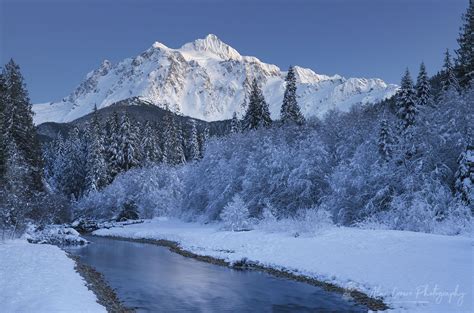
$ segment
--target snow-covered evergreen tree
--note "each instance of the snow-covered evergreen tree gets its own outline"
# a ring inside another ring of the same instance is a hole
[[[456,191],[459,196],[463,202],[467,205],[471,205],[472,210],[474,210],[474,146],[470,145],[461,154],[458,160],[458,169],[456,173]]]
[[[120,121],[118,113],[114,111],[113,115],[107,120],[105,130],[106,128],[105,147],[105,156],[107,168],[107,179],[109,183],[116,177],[121,170],[119,161],[118,157],[119,153],[120,129]]]
[[[235,112],[234,111],[233,116],[231,122],[231,127],[230,131],[232,134],[236,133],[240,133],[241,131],[241,123],[237,116],[237,113]]]
[[[445,53],[445,55],[443,67],[441,72],[442,76],[442,90],[444,91],[445,95],[448,93],[452,92],[456,92],[460,89],[458,80],[457,79],[455,74],[449,49],[447,49]]]
[[[407,69],[401,81],[401,85],[400,90],[398,93],[398,97],[397,101],[398,111],[397,113],[401,121],[401,130],[404,131],[410,127],[414,125],[417,111],[416,104],[416,96],[412,80],[409,71]]]
[[[141,146],[141,153],[143,160],[146,164],[154,164],[162,161],[162,153],[160,147],[158,138],[158,134],[149,121],[145,121],[144,127],[142,135]]]
[[[252,85],[252,90],[250,95],[249,104],[246,113],[244,117],[244,129],[248,130],[257,129],[261,127],[269,127],[272,122],[270,115],[268,104],[266,103],[265,99],[256,79],[254,79]]]
[[[88,128],[87,144],[88,144],[87,150],[86,171],[86,193],[99,190],[107,184],[107,166],[105,158],[105,153],[104,140],[101,131],[101,127],[96,106],[93,113],[93,116]]]
[[[456,64],[456,70],[460,85],[464,88],[468,88],[473,80],[474,76],[474,0],[469,0],[469,6],[466,12],[463,16],[463,22],[458,39],[459,49],[455,51],[457,55]]]
[[[196,122],[194,119],[191,119],[190,124],[191,122],[191,127],[188,142],[189,160],[191,161],[195,161],[199,159],[200,158],[199,143]]]
[[[41,151],[34,124],[33,123],[33,116],[32,107],[19,66],[11,59],[5,66],[3,74],[6,88],[6,104],[4,108],[4,130],[7,142],[15,141],[16,146],[22,154],[28,166],[30,177],[28,184],[33,191],[42,191],[44,186],[42,180],[42,166]]]
[[[425,64],[422,62],[420,66],[419,74],[418,74],[416,86],[417,104],[418,108],[423,108],[431,104],[431,94],[429,78],[426,69]]]
[[[220,215],[221,220],[223,221],[226,228],[232,231],[239,231],[246,230],[249,225],[249,211],[245,203],[240,195],[236,194],[232,199],[232,201],[226,205]]]
[[[283,124],[295,123],[299,125],[304,124],[304,118],[300,110],[300,108],[297,102],[296,88],[296,76],[293,67],[290,67],[287,74],[285,81],[286,81],[286,88],[284,94],[283,102],[281,108],[281,120]]]
[[[137,130],[131,123],[130,119],[127,113],[124,113],[121,119],[119,130],[118,147],[117,159],[119,167],[121,171],[127,171],[134,167],[138,166],[140,163],[140,154]]]
[[[391,158],[392,152],[392,148],[393,142],[391,133],[389,125],[387,120],[386,119],[382,119],[380,123],[379,135],[378,142],[379,148],[379,152],[383,160],[387,161]]]
[[[199,156],[201,160],[203,158],[205,153],[206,145],[210,136],[210,131],[208,126],[206,125],[203,131],[199,133],[198,137],[199,147]]]
[[[163,134],[163,161],[169,164],[174,165],[184,164],[186,160],[185,157],[183,142],[184,142],[181,128],[176,120],[172,112],[167,111],[164,116],[163,120],[163,124],[164,129]]]
[[[7,101],[6,97],[6,93],[7,89],[3,73],[0,72],[0,185],[2,185],[4,181],[4,177],[6,170],[6,164],[7,142],[7,137],[5,125],[5,119],[6,101]]]

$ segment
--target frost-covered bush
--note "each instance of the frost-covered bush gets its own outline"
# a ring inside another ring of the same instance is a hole
[[[117,218],[127,204],[133,203],[137,210],[140,218],[150,218],[156,216],[164,216],[176,214],[179,212],[182,196],[182,182],[180,170],[172,167],[164,166],[157,166],[148,168],[134,169],[119,175],[113,182],[113,183],[100,192],[94,192],[80,200],[77,204],[76,217],[85,217],[92,216],[98,218]]]
[[[224,225],[225,229],[233,231],[239,231],[248,230],[250,225],[249,215],[249,211],[246,205],[241,197],[238,194],[233,197],[231,202],[226,205],[220,214],[220,218]]]
[[[81,237],[77,231],[72,228],[61,225],[47,225],[49,226],[36,228],[37,227],[31,227],[27,232],[27,240],[31,243],[42,244],[65,245],[83,245],[88,243],[88,241]]]

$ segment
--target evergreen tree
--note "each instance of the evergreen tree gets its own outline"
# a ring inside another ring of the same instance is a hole
[[[163,149],[163,156],[164,162],[169,164],[174,165],[184,164],[186,160],[183,145],[183,139],[182,132],[181,128],[177,124],[177,122],[172,112],[167,111],[164,116]]]
[[[304,123],[304,118],[300,110],[300,108],[297,102],[296,88],[296,78],[294,68],[290,67],[285,80],[286,82],[286,88],[284,94],[283,103],[281,109],[281,120],[283,124],[294,123],[300,125]]]
[[[426,73],[426,68],[424,63],[422,62],[420,66],[419,74],[418,74],[416,87],[417,101],[417,105],[420,109],[421,108],[425,107],[431,103],[431,95],[430,84],[427,72]]]
[[[11,59],[5,66],[4,71],[4,78],[6,89],[5,95],[6,101],[3,112],[4,116],[4,135],[9,146],[13,140],[25,159],[30,177],[28,184],[32,192],[37,191],[43,191],[41,150],[33,121],[33,115],[32,108],[19,66]]]
[[[261,90],[258,84],[256,79],[253,80],[251,95],[250,96],[249,103],[244,119],[244,128],[247,130],[257,129],[261,127],[269,127],[272,122],[269,111],[268,105],[265,100]]]
[[[188,140],[189,154],[189,160],[194,161],[198,160],[200,158],[199,143],[197,129],[195,120],[191,119],[191,128],[190,135]]]
[[[470,145],[461,154],[458,160],[458,169],[456,173],[456,181],[455,185],[457,193],[463,202],[467,205],[473,205],[472,209],[474,210],[474,146]]]
[[[5,121],[6,99],[6,90],[7,90],[3,73],[0,72],[0,186],[2,186],[4,182],[4,177],[6,170],[6,166],[7,150],[6,152],[7,145],[6,138],[7,140],[6,134]]]
[[[204,130],[198,135],[199,149],[199,157],[202,159],[204,156],[206,145],[208,140],[210,136],[209,131],[210,133],[208,126],[205,126]]]
[[[449,50],[448,48],[445,53],[444,64],[443,63],[442,76],[442,89],[445,93],[452,92],[456,92],[460,89],[458,80],[456,78]]]
[[[136,128],[132,125],[129,117],[126,112],[122,117],[120,125],[119,132],[118,152],[117,159],[120,171],[127,171],[132,168],[138,166],[140,163],[140,159],[138,141],[138,137],[136,132]]]
[[[463,16],[463,22],[458,39],[459,48],[456,52],[457,56],[456,63],[456,70],[460,85],[465,88],[469,87],[472,80],[474,76],[474,0],[469,0],[469,6],[466,12]]]
[[[231,127],[230,131],[232,134],[241,132],[241,125],[240,121],[237,116],[237,113],[235,112],[234,111],[233,116],[231,122]]]
[[[61,158],[57,160],[56,171],[56,182],[63,194],[73,199],[79,199],[83,194],[85,189],[87,162],[87,149],[77,127],[75,127],[70,132],[66,141],[64,142],[63,151]]]
[[[162,155],[158,139],[158,135],[151,125],[152,124],[148,121],[145,122],[142,138],[141,153],[144,162],[148,164],[161,162]]]
[[[382,119],[380,123],[379,138],[378,140],[379,152],[383,160],[387,161],[391,158],[392,152],[392,146],[393,142],[392,141],[391,134],[388,122],[386,119]]]
[[[110,184],[119,172],[120,174],[120,166],[118,158],[119,151],[120,131],[120,120],[117,112],[114,111],[113,115],[107,120],[105,130],[106,128],[105,151],[105,156],[107,168],[107,180]]]
[[[400,91],[398,93],[397,106],[398,104],[398,115],[401,120],[401,130],[404,131],[413,125],[414,125],[417,111],[416,104],[416,96],[411,77],[408,68],[402,78]]]
[[[98,191],[107,184],[107,167],[105,159],[105,150],[104,143],[101,131],[100,123],[97,111],[97,107],[95,107],[93,113],[92,120],[88,129],[88,151],[86,167],[86,192]]]

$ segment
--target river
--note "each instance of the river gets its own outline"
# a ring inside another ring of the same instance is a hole
[[[68,252],[81,257],[82,261],[102,273],[109,284],[127,307],[134,308],[139,312],[307,312],[367,312],[367,308],[344,298],[339,294],[327,292],[320,288],[303,283],[276,277],[257,271],[241,271],[199,261],[176,254],[161,246],[96,237],[86,237],[92,243],[84,247],[68,248]]]

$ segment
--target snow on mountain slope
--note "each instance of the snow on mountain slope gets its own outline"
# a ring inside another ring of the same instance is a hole
[[[114,65],[105,59],[99,68],[89,73],[84,81],[68,96],[57,102],[38,104],[33,106],[36,125],[47,121],[68,122],[90,113],[96,104],[99,109],[110,105],[118,101],[132,97],[140,97],[161,107],[167,107],[174,111],[196,118],[211,121],[231,118],[234,111],[242,114],[245,109],[243,104],[253,79],[257,78],[262,87],[273,118],[278,118],[285,85],[284,78],[287,74],[274,65],[264,63],[255,57],[243,56],[233,48],[221,41],[214,34],[184,45],[178,49],[167,48],[164,44],[157,42],[137,57],[126,59]],[[299,102],[305,116],[320,116],[332,109],[347,110],[354,105],[361,103],[371,103],[391,96],[396,92],[397,86],[387,84],[379,79],[351,78],[347,79],[337,75],[331,76],[320,75],[309,69],[295,67],[297,76]]]

